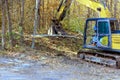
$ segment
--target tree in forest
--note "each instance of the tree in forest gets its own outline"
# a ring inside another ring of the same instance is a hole
[[[118,1],[116,0],[114,2],[114,16],[116,19],[117,11],[117,5]]]
[[[4,0],[0,0],[1,5],[2,17],[2,40],[1,41],[2,45],[2,49],[6,48],[5,47],[5,1]]]
[[[7,17],[8,24],[8,28],[9,40],[9,44],[12,49],[13,46],[13,41],[12,28],[11,15],[9,9],[9,7],[8,0],[5,0],[6,13]]]
[[[21,12],[20,10],[21,14],[20,13],[21,16],[19,25],[20,35],[21,37],[20,42],[22,46],[22,44],[24,39],[22,38],[24,38],[23,35],[23,26],[24,22],[23,24],[24,18],[24,4],[25,0],[21,0]]]
[[[34,48],[35,42],[34,44],[35,40],[34,37],[36,34],[36,30],[39,22],[38,21],[40,12],[39,11],[40,4],[40,0],[36,0],[35,13],[34,26],[33,36],[32,43],[32,48]]]

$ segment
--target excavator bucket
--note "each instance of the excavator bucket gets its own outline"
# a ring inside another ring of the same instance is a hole
[[[56,15],[57,13],[56,17],[54,17],[51,21],[51,25],[49,29],[48,30],[48,35],[65,35],[69,37],[65,31],[64,30],[61,23],[60,23],[64,18],[65,17],[68,10],[71,4],[72,0],[61,0],[60,4],[57,10],[57,11]]]

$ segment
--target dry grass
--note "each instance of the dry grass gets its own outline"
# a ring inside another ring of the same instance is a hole
[[[35,47],[33,50],[31,47],[31,40],[27,40],[25,41],[25,45],[23,46],[19,46],[15,47],[11,50],[2,51],[2,49],[0,52],[3,56],[4,54],[8,56],[15,57],[24,58],[22,57],[29,59],[39,59],[43,56],[58,56],[63,55],[68,56],[72,56],[76,55],[77,51],[81,48],[82,44],[82,40],[73,38],[64,38],[60,37],[62,38],[54,37],[49,37],[45,38],[37,39],[35,41]]]

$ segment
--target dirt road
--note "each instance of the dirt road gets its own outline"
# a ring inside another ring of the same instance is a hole
[[[112,68],[106,67],[99,65],[97,65],[92,63],[86,62],[79,60],[74,59],[70,59],[66,57],[62,56],[50,57],[42,56],[39,60],[35,61],[31,60],[23,60],[16,58],[12,58],[0,57],[0,80],[120,80],[120,70]]]

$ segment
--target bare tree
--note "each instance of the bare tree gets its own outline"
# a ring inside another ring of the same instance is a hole
[[[6,48],[5,47],[5,1],[4,0],[0,0],[2,13],[2,42],[1,40],[2,44],[2,49]]]
[[[113,0],[110,0],[110,5],[112,11],[112,6]]]
[[[44,0],[41,1],[42,5],[42,27],[45,26],[45,4]]]
[[[115,0],[114,3],[114,16],[116,19],[117,11],[117,6],[118,0]]]
[[[38,21],[40,12],[39,14],[40,2],[40,0],[36,0],[35,13],[34,26],[33,36],[32,43],[32,48],[34,48],[35,42],[34,36],[36,35],[36,30],[39,22]]]
[[[9,42],[11,49],[13,46],[13,41],[12,30],[12,26],[11,17],[10,13],[9,8],[8,0],[5,0],[6,12],[8,22],[8,26],[9,38]]]
[[[21,39],[20,40],[21,46],[22,44],[24,39],[23,34],[23,26],[24,22],[23,24],[24,18],[24,0],[21,0],[21,12],[20,10],[21,14],[20,13],[21,16],[19,26]]]

